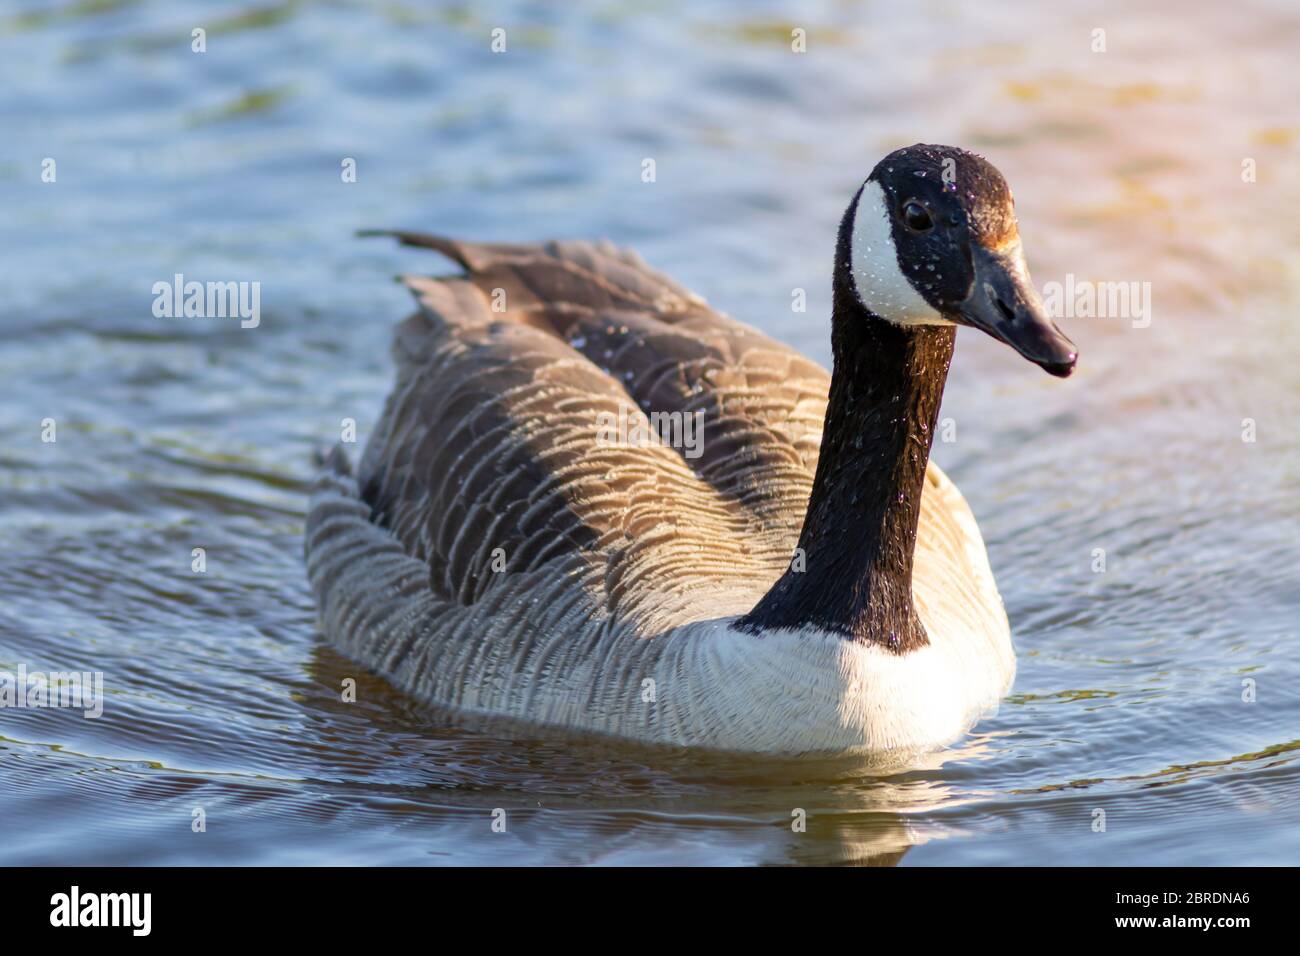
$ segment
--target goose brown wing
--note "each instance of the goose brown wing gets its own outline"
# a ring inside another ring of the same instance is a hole
[[[358,480],[373,521],[391,530],[408,553],[427,564],[434,594],[462,604],[475,604],[502,574],[528,573],[557,560],[556,567],[573,568],[575,559],[586,563],[583,581],[600,572],[591,599],[611,614],[648,618],[670,607],[688,608],[692,591],[707,590],[731,595],[737,612],[779,573],[784,540],[764,529],[751,513],[700,478],[676,450],[657,442],[641,445],[599,440],[600,415],[641,415],[624,385],[549,330],[525,322],[503,321],[491,309],[491,295],[462,278],[436,280],[410,279],[422,309],[399,326],[394,345],[398,379],[360,465]]]
[[[461,265],[466,273],[454,293],[462,309],[470,286],[485,296],[492,319],[537,330],[559,341],[614,379],[635,407],[682,434],[696,421],[703,427],[697,447],[678,449],[687,465],[719,494],[742,505],[767,530],[796,539],[816,466],[829,381],[828,372],[787,346],[710,308],[705,301],[645,264],[636,253],[604,243],[474,244],[421,233],[395,232],[402,243],[436,250]],[[407,279],[421,301],[432,294],[444,301],[443,280]]]

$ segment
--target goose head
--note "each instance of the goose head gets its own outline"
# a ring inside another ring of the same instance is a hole
[[[959,148],[920,144],[894,151],[879,162],[850,205],[841,223],[835,280],[865,311],[864,321],[883,321],[899,326],[950,325],[973,327],[993,336],[1056,377],[1070,376],[1078,357],[1074,344],[1058,329],[1032,283],[1024,258],[1011,192],[1000,172],[982,157]]]

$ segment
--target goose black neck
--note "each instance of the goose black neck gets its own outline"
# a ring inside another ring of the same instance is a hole
[[[790,568],[737,627],[752,634],[775,628],[816,627],[903,654],[929,643],[912,601],[912,568],[921,496],[937,417],[954,345],[955,329],[950,326],[892,324],[864,310],[850,287],[845,261],[836,272],[832,337],[834,366],[819,461],[797,552]]]

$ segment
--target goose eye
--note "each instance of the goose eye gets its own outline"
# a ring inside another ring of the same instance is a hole
[[[903,217],[907,226],[914,231],[923,232],[932,228],[933,222],[927,209],[919,201],[910,200],[903,206]]]

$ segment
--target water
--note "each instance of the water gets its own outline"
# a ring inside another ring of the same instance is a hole
[[[0,18],[0,195],[6,220],[0,323],[0,670],[103,670],[108,703],[98,721],[71,710],[0,710],[0,863],[38,863],[1295,863],[1300,856],[1300,670],[1296,650],[1300,603],[1300,370],[1297,77],[1300,16],[1290,5],[1076,4],[1070,13],[1038,4],[827,4],[613,3],[595,5],[286,3],[56,2],[8,4]],[[991,341],[963,331],[943,411],[956,433],[935,450],[976,511],[1014,628],[1020,675],[1002,709],[953,750],[886,776],[857,761],[779,762],[651,751],[618,744],[456,726],[366,675],[322,645],[304,579],[300,541],[311,452],[355,417],[363,441],[390,383],[387,331],[410,307],[392,274],[441,267],[434,257],[350,237],[358,226],[410,226],[496,240],[608,236],[641,252],[720,307],[828,361],[829,262],[839,213],[880,154],[919,139],[983,150],[1012,182],[1034,278],[1151,282],[1151,319],[1062,319],[1084,359],[1068,383],[1052,379]],[[262,321],[154,318],[151,287],[180,271],[189,279],[261,281]],[[359,702],[338,699],[346,676],[359,676]],[[807,29],[808,53],[790,52],[791,28]],[[507,28],[507,53],[488,51],[495,26]],[[195,26],[207,26],[207,53],[189,51]],[[357,160],[357,183],[340,182],[344,157]],[[492,833],[492,809],[507,810],[507,833]],[[42,419],[56,420],[57,443],[40,441]],[[791,312],[794,288],[807,290],[808,312]],[[206,548],[207,573],[190,571],[195,547]],[[57,182],[41,183],[43,159],[56,160]],[[656,159],[656,183],[640,181],[645,157]],[[807,811],[807,833],[791,832],[794,810]]]

